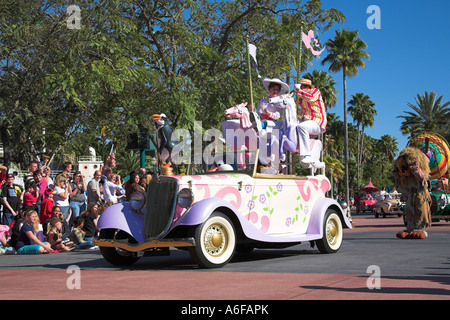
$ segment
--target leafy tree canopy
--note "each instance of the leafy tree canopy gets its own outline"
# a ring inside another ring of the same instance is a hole
[[[153,0],[125,0],[75,1],[80,13],[79,28],[74,28],[74,12],[67,10],[74,1],[58,0],[3,0],[0,4],[0,132],[5,152],[5,165],[10,162],[25,163],[45,151],[52,155],[60,151],[86,154],[89,146],[112,140],[122,151],[125,145],[127,133],[142,130],[150,133],[154,130],[151,115],[156,112],[165,112],[176,126],[192,130],[194,120],[203,121],[203,128],[219,127],[224,109],[249,99],[245,59],[245,35],[257,48],[261,75],[289,78],[297,52],[300,22],[307,30],[323,31],[346,20],[337,9],[323,9],[320,0],[267,1]],[[258,98],[266,94],[253,72],[254,94]],[[303,68],[312,58],[309,54],[303,53]]]

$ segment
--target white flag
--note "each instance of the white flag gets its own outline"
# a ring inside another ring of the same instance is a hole
[[[257,47],[255,45],[251,44],[249,44],[249,53],[252,57],[253,58],[255,63],[254,62],[253,68],[257,71],[258,77],[259,78],[261,78],[261,76],[259,75],[257,59],[256,58],[256,53]]]

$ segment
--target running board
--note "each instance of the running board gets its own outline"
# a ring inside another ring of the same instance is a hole
[[[139,243],[130,243],[125,240],[96,239],[94,239],[93,244],[100,247],[113,247],[123,249],[132,252],[144,251],[144,250],[152,248],[178,247],[184,247],[195,246],[194,238],[179,238],[177,239],[169,239],[153,240],[149,240]]]

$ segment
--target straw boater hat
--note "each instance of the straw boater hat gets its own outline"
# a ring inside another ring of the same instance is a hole
[[[272,83],[276,83],[276,84],[280,85],[281,88],[279,94],[284,94],[290,91],[290,89],[288,85],[280,80],[276,78],[271,79],[267,78],[262,79],[262,83],[266,90],[270,93],[269,89],[269,85]]]
[[[312,89],[316,88],[312,85],[312,81],[308,79],[301,79],[300,81],[300,85],[307,85],[311,87],[311,89]]]

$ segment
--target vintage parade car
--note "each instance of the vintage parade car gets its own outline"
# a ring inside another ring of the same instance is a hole
[[[431,217],[433,222],[437,222],[441,220],[450,221],[450,195],[443,191],[431,191],[430,194],[432,200],[431,209]]]
[[[247,253],[256,248],[282,248],[309,241],[323,253],[334,253],[338,251],[343,241],[343,228],[352,228],[351,223],[337,202],[325,196],[330,187],[330,182],[324,175],[304,176],[269,174],[260,174],[258,160],[258,151],[247,151],[245,167],[234,163],[225,165],[215,170],[187,175],[161,175],[150,183],[146,194],[140,193],[133,194],[129,202],[115,204],[107,208],[100,216],[98,222],[100,237],[95,242],[99,247],[104,258],[113,265],[131,265],[143,256],[170,253],[169,247],[189,250],[191,257],[202,267],[211,268],[224,266],[230,261],[235,252]]]
[[[397,215],[399,218],[403,213],[403,206],[406,204],[401,194],[397,193],[385,194],[384,199],[379,201],[374,204],[372,209],[375,214],[375,218],[378,218],[381,214],[384,219],[388,215]]]
[[[377,200],[370,197],[364,196],[360,201],[360,211],[372,211],[374,206],[377,202]]]

